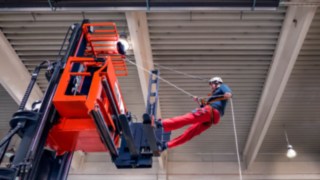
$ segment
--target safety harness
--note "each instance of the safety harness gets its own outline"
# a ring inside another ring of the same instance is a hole
[[[226,100],[228,98],[224,98],[224,96],[222,95],[218,95],[220,96],[212,96],[208,98],[208,100],[205,98],[199,98],[198,102],[201,108],[202,108],[207,105],[211,106],[210,107],[210,118],[212,125],[214,122],[214,109],[210,104],[216,101]]]

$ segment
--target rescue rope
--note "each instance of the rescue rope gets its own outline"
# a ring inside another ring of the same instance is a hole
[[[177,89],[182,92],[191,97],[192,97],[196,96],[188,92],[174,84],[163,78],[158,75],[156,76],[161,80],[165,82],[171,86]],[[126,61],[136,66],[140,69],[148,73],[149,73],[149,70],[148,70],[132,61],[131,61],[127,56]]]
[[[238,164],[239,172],[239,176],[240,180],[242,180],[242,175],[241,164],[239,151],[238,142],[236,127],[234,112],[234,110],[232,98],[230,98],[231,110],[232,114],[233,126],[234,131],[235,141],[237,156]]]
[[[242,180],[242,174],[240,156],[238,142],[236,127],[234,112],[234,110],[232,98],[230,98],[231,106],[232,117],[233,123],[233,128],[234,132],[236,149],[239,173],[239,179]],[[167,80],[166,80],[158,75],[157,76],[158,78],[163,81],[174,87],[187,95],[191,97],[195,97],[194,95],[190,93],[175,85]],[[135,65],[138,68],[148,73],[150,71],[132,61],[127,57],[126,60],[128,62],[131,64]],[[186,75],[186,76],[198,79],[200,78],[199,77],[191,75],[169,68],[162,66],[161,67],[164,67],[169,70],[182,74]],[[201,78],[200,79],[204,80],[205,79]],[[156,65],[160,67],[160,65]]]
[[[161,68],[166,69],[170,71],[175,72],[179,74],[181,74],[194,79],[202,80],[206,82],[208,82],[208,80],[204,78],[197,76],[182,72],[168,67],[161,65],[160,65],[156,63],[155,64],[155,65]]]

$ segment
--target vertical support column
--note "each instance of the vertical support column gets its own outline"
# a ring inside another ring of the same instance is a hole
[[[150,70],[154,68],[152,52],[149,34],[147,17],[146,12],[142,11],[133,11],[131,12],[126,12],[126,17],[129,30],[131,39],[133,45],[133,49],[136,62],[137,65],[145,69]],[[142,91],[145,103],[147,102],[149,77],[148,73],[138,68],[138,72]],[[161,155],[159,159],[159,164],[162,169],[165,169],[165,163],[166,159],[165,155]],[[160,103],[158,99],[157,117],[161,117]]]
[[[132,42],[135,59],[137,65],[144,68],[145,69],[150,70],[154,68],[153,60],[150,42],[148,27],[146,13],[144,12],[139,11],[136,11],[132,12],[126,12],[126,17],[130,34],[130,35]],[[138,68],[138,73],[140,81],[142,91],[145,104],[147,100],[149,76],[148,72],[146,72]]]

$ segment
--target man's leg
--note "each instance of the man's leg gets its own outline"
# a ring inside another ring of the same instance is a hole
[[[210,106],[206,106],[202,108],[197,110],[197,111],[192,113],[188,113],[184,115],[171,118],[165,119],[161,121],[163,127],[166,132],[181,128],[181,127],[192,124],[197,123],[211,122],[211,112],[212,108]]]
[[[176,138],[172,140],[167,143],[168,148],[172,148],[182,144],[190,140],[194,137],[200,134],[204,131],[210,127],[211,127],[212,123],[210,122],[207,122],[203,123],[196,123],[192,125],[187,129],[185,130],[183,134]]]

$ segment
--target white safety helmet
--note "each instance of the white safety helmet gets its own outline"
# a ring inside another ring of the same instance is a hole
[[[209,80],[209,83],[221,83],[219,84],[223,83],[223,79],[222,81],[221,77],[216,76],[212,78]]]

